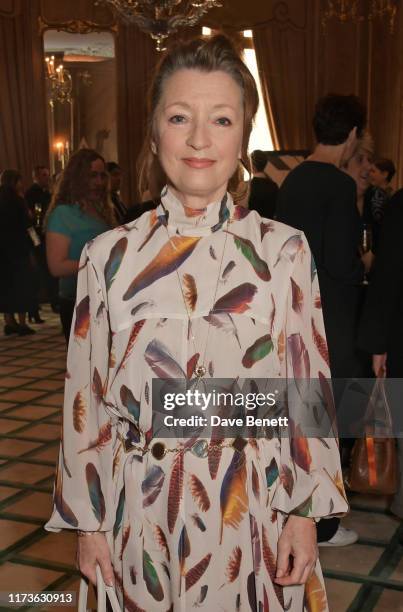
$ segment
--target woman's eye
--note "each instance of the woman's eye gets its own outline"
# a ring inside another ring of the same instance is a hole
[[[228,126],[232,124],[232,122],[227,118],[225,117],[221,117],[217,119],[216,122],[217,123],[222,126]]]
[[[169,122],[176,124],[180,124],[185,122],[185,117],[181,115],[175,115],[171,117],[170,116]]]

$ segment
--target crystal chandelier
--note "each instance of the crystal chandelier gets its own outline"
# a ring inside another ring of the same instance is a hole
[[[49,87],[49,95],[51,103],[57,101],[62,103],[71,102],[72,82],[72,78],[70,73],[61,63],[56,69],[55,64],[55,60],[54,56],[48,56],[45,58],[46,68],[46,76]]]
[[[157,51],[161,51],[165,50],[165,41],[169,35],[178,31],[178,29],[192,26],[196,24],[204,14],[214,7],[222,7],[220,0],[95,0],[95,5],[107,5],[114,9],[119,16],[125,21],[129,23],[135,23],[143,31],[150,34],[151,38],[156,41],[156,47]]]
[[[327,0],[326,4],[326,8],[322,14],[322,26],[325,31],[327,23],[330,19],[337,19],[343,23],[350,21],[355,22],[363,21],[363,17],[360,15],[359,6],[359,0]]]
[[[325,31],[327,23],[330,19],[337,19],[340,23],[353,22],[358,23],[367,19],[370,21],[376,18],[382,18],[386,15],[389,19],[390,32],[393,32],[397,9],[398,0],[371,0],[368,14],[366,16],[360,9],[360,0],[326,0],[325,4],[326,6],[322,14],[322,26]]]
[[[369,18],[371,20],[375,18],[382,18],[385,16],[387,16],[389,20],[389,24],[390,32],[393,33],[394,29],[395,20],[397,12],[397,0],[372,0]]]

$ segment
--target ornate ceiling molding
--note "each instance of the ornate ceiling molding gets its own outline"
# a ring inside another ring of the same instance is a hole
[[[50,22],[44,19],[40,15],[38,19],[39,31],[40,34],[49,29],[55,29],[59,31],[64,31],[77,34],[85,34],[96,31],[100,32],[103,31],[111,31],[117,33],[118,27],[116,23],[109,25],[101,25],[92,21],[82,20],[73,20],[65,22]]]

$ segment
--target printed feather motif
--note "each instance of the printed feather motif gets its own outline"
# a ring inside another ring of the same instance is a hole
[[[58,467],[57,470],[55,487],[54,496],[54,501],[56,508],[60,515],[63,520],[70,525],[74,527],[78,527],[78,521],[76,517],[70,507],[65,501],[62,494],[62,477],[63,479],[62,469]]]
[[[134,316],[142,309],[143,309],[146,307],[152,307],[154,306],[154,302],[150,300],[150,301],[141,302],[131,310],[131,315]]]
[[[168,511],[167,519],[169,531],[172,535],[174,529],[179,511],[180,504],[183,494],[184,461],[184,451],[179,451],[174,461],[171,473],[168,495],[168,504],[167,513]]]
[[[170,561],[170,554],[168,545],[166,537],[163,531],[159,525],[155,525],[155,535],[156,541],[160,548],[165,551],[167,558],[168,561]]]
[[[158,496],[161,491],[165,478],[165,474],[161,467],[157,465],[153,465],[147,472],[145,479],[142,482],[143,503],[143,507],[147,507],[154,503]]]
[[[308,474],[310,473],[310,468],[312,460],[310,452],[308,440],[302,433],[300,425],[295,425],[293,419],[289,418],[290,451],[293,461]]]
[[[279,476],[279,472],[277,464],[275,459],[274,456],[270,463],[270,465],[265,468],[266,482],[267,487],[270,488],[274,483],[278,477]]]
[[[213,430],[209,446],[208,457],[208,464],[210,475],[213,481],[216,478],[222,454],[222,447],[219,446],[219,442],[221,442],[224,438],[220,435],[218,428]]]
[[[314,300],[314,307],[318,309],[321,309],[322,307],[321,297],[320,293],[317,293]]]
[[[111,441],[112,437],[112,425],[110,420],[108,422],[101,426],[99,430],[98,437],[94,441],[89,444],[89,446],[77,452],[78,455],[82,453],[93,449],[99,452],[104,449],[105,446]]]
[[[319,371],[318,375],[322,394],[322,398],[325,406],[333,433],[336,439],[338,438],[338,433],[337,420],[336,409],[334,401],[334,397],[332,389],[328,379],[324,375],[323,373]]]
[[[293,279],[291,276],[292,300],[292,307],[295,312],[299,314],[302,312],[303,304],[303,294],[302,290],[299,286]]]
[[[205,532],[206,531],[206,527],[203,521],[198,514],[193,514],[192,513],[191,518],[196,526],[203,532]]]
[[[76,394],[73,404],[73,425],[75,430],[79,433],[83,432],[86,420],[86,404],[83,392],[79,390]]]
[[[244,219],[250,212],[250,210],[244,206],[238,205],[237,204],[234,208],[233,217],[233,221],[238,221]]]
[[[217,260],[217,258],[213,247],[211,245],[209,248],[210,257],[211,256],[213,260]]]
[[[144,356],[146,361],[153,371],[156,376],[163,379],[171,379],[186,378],[185,373],[170,353],[167,347],[163,343],[156,339],[154,339],[147,346]]]
[[[161,248],[159,252],[144,269],[133,280],[124,294],[122,298],[125,302],[134,297],[138,292],[151,285],[156,281],[163,277],[168,275],[178,269],[183,262],[191,255],[200,239],[200,237],[193,237],[179,236],[175,235]]]
[[[255,575],[259,574],[261,563],[261,546],[260,541],[259,530],[257,522],[255,517],[251,514],[249,515],[250,521],[250,529],[252,542],[253,558],[253,564]]]
[[[105,512],[106,512],[104,496],[102,491],[100,478],[96,468],[93,463],[87,463],[85,470],[87,484],[93,512],[100,525],[101,526],[105,518]]]
[[[226,312],[222,312],[217,314],[211,313],[203,318],[213,326],[225,333],[228,333],[234,335],[241,349],[241,346],[236,326],[230,314]]]
[[[206,598],[208,590],[208,585],[203,585],[200,589],[200,593],[197,599],[193,605],[195,606],[193,607],[200,607],[200,606]]]
[[[74,336],[79,338],[86,339],[90,324],[90,300],[89,295],[82,299],[75,309],[75,315]]]
[[[224,526],[230,526],[237,530],[244,514],[248,508],[248,498],[246,490],[246,474],[245,455],[244,451],[241,452],[235,451],[233,457],[223,479],[220,494],[221,520],[220,543],[221,545]]]
[[[280,481],[282,484],[289,497],[291,498],[294,486],[294,478],[291,470],[286,464],[282,464],[284,465],[281,465],[280,477]]]
[[[198,477],[194,474],[189,474],[189,487],[192,495],[195,501],[198,505],[200,509],[204,512],[208,511],[210,507],[210,500],[207,492],[203,484]]]
[[[102,401],[104,392],[102,383],[100,375],[96,367],[94,369],[92,385],[92,389],[97,405],[99,405]]]
[[[262,525],[262,545],[263,557],[264,563],[271,580],[275,593],[280,604],[283,609],[284,605],[283,589],[279,585],[275,583],[276,569],[276,559],[271,549],[269,544],[269,540],[266,529],[264,525]]]
[[[124,407],[128,410],[129,414],[133,417],[137,424],[140,416],[140,401],[136,400],[131,390],[123,384],[120,389],[120,395],[121,401]]]
[[[320,581],[315,571],[312,576],[308,580],[305,586],[305,591],[304,602],[307,612],[325,612],[328,608],[326,595],[325,590]]]
[[[153,596],[156,601],[162,601],[164,597],[164,593],[156,570],[153,562],[149,554],[146,550],[143,550],[143,577],[147,587],[148,592]]]
[[[264,260],[260,258],[252,242],[245,238],[236,235],[231,232],[227,231],[227,233],[233,236],[235,245],[241,252],[249,262],[257,275],[262,281],[270,281],[271,275],[267,264]]]
[[[126,548],[130,535],[131,528],[130,523],[128,526],[124,528],[123,533],[122,541],[121,545],[120,560],[122,560],[125,548]]]
[[[257,291],[257,287],[250,283],[244,283],[231,290],[216,301],[210,314],[222,311],[237,313],[243,313],[249,309],[249,305]]]
[[[255,341],[246,351],[242,359],[242,365],[246,368],[250,368],[257,362],[261,360],[269,354],[273,350],[274,346],[270,334],[266,334]]]
[[[253,571],[249,573],[247,580],[247,586],[248,600],[250,607],[251,611],[256,611],[257,607],[256,588],[255,572]]]
[[[106,290],[109,291],[113,282],[115,279],[124,257],[127,248],[128,242],[127,238],[123,236],[112,248],[109,257],[105,265],[104,269],[104,273]]]
[[[279,335],[277,345],[278,351],[278,355],[280,363],[283,363],[285,354],[285,333],[284,329],[282,329]]]
[[[178,555],[180,571],[182,577],[185,573],[185,562],[186,558],[190,555],[190,543],[189,538],[187,532],[186,525],[184,524],[181,531],[178,544]]]
[[[229,558],[228,563],[226,569],[226,575],[230,584],[235,581],[239,574],[242,558],[242,549],[237,545],[233,550]]]
[[[260,499],[260,490],[259,479],[257,471],[253,461],[252,462],[252,489],[255,496],[258,502]]]
[[[197,583],[205,572],[210,562],[211,557],[211,553],[208,553],[205,557],[186,573],[185,582],[185,590],[188,591],[193,585]]]
[[[236,266],[235,261],[231,260],[225,267],[221,277],[222,282],[226,282],[228,279],[228,277],[231,272],[235,267]]]
[[[327,343],[325,339],[319,332],[315,325],[314,319],[312,317],[312,331],[315,345],[317,348],[319,353],[327,365],[329,367],[329,356]]]
[[[116,371],[114,378],[117,376],[121,369],[125,366],[126,362],[132,351],[139,334],[147,319],[143,319],[134,323],[132,330],[130,334],[127,346],[123,357]]]
[[[278,264],[281,259],[285,259],[291,262],[294,262],[295,258],[299,251],[301,251],[303,247],[303,241],[300,234],[297,234],[287,239],[281,248],[274,266]]]
[[[260,226],[261,240],[262,242],[263,240],[263,239],[267,232],[268,233],[274,231],[274,223],[271,221],[267,222],[269,223],[261,222]]]
[[[123,486],[120,493],[119,498],[118,504],[116,512],[116,516],[114,525],[113,530],[113,536],[115,540],[117,536],[121,527],[123,517],[123,513],[125,504],[125,487]]]
[[[200,355],[199,353],[196,353],[188,360],[187,365],[187,379],[191,379],[194,373],[196,366],[197,366]]]
[[[190,312],[193,312],[195,309],[198,296],[197,291],[196,283],[194,277],[190,274],[187,273],[183,275],[183,280],[184,296],[185,300]]]
[[[137,252],[140,252],[149,241],[157,230],[164,224],[161,220],[161,218],[157,219],[155,214],[150,216],[150,221],[152,224],[150,229],[146,237],[137,250]],[[154,210],[153,213],[155,212]]]
[[[320,483],[316,484],[311,494],[302,502],[296,507],[292,510],[292,514],[294,514],[298,516],[302,516],[307,517],[310,513],[312,510],[312,500],[314,491],[318,488],[319,484]]]

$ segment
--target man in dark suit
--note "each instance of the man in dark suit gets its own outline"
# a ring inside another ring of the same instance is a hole
[[[359,328],[358,341],[359,347],[372,355],[374,373],[378,374],[381,368],[386,368],[386,375],[391,378],[403,378],[403,250],[401,244],[401,237],[403,225],[403,189],[399,189],[391,199],[384,219],[369,288]],[[393,499],[391,507],[392,512],[403,519],[403,439],[399,438],[398,443],[400,485]]]
[[[337,383],[336,379],[346,379],[358,375],[359,362],[355,348],[355,336],[361,284],[363,280],[364,268],[359,256],[359,249],[361,233],[359,214],[356,203],[357,197],[355,181],[340,169],[354,155],[357,144],[366,124],[366,111],[356,96],[329,94],[317,102],[313,122],[313,126],[317,142],[314,152],[288,175],[281,187],[277,199],[277,219],[304,232],[310,246],[317,269],[329,355],[330,368],[334,386],[336,402],[340,400],[344,387],[342,382]],[[341,527],[337,518],[318,522],[318,542],[323,545],[342,546],[355,542],[359,536],[353,531]]]

